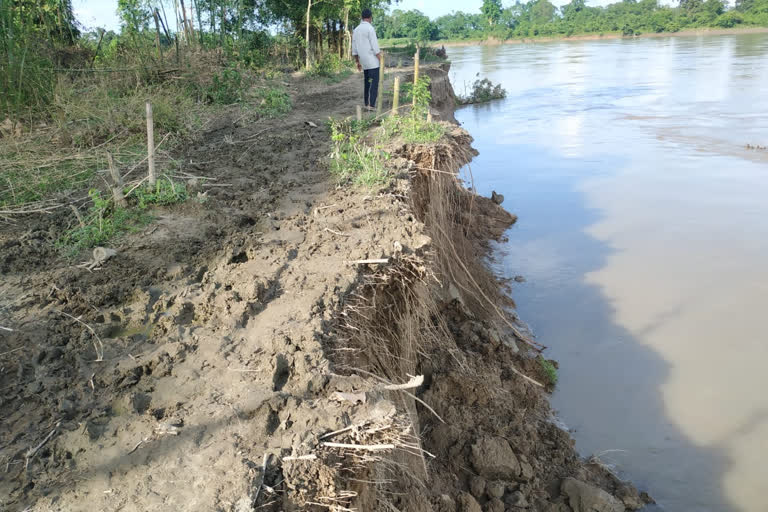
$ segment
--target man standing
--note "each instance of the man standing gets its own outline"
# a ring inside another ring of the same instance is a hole
[[[380,63],[380,58],[381,54],[375,30],[371,24],[372,16],[371,10],[366,8],[362,12],[362,22],[354,29],[352,40],[352,54],[356,60],[358,71],[363,71],[364,75],[364,103],[367,110],[374,110],[376,105],[378,90]]]

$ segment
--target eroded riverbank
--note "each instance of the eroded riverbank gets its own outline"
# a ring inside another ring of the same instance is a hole
[[[378,190],[337,187],[326,170],[331,137],[323,119],[351,115],[358,100],[359,76],[329,87],[300,78],[288,85],[296,108],[287,118],[241,126],[237,118],[223,118],[178,156],[189,173],[216,184],[201,192],[207,199],[153,212],[159,219],[142,233],[127,236],[116,245],[117,255],[95,271],[76,267],[52,250],[57,230],[73,221],[68,213],[29,216],[0,230],[3,308],[2,358],[2,454],[6,469],[0,476],[3,507],[9,510],[301,510],[501,511],[506,510],[587,511],[596,506],[618,511],[638,508],[643,500],[631,485],[617,481],[600,465],[583,463],[575,453],[570,437],[552,422],[547,395],[534,383],[547,377],[500,309],[509,303],[484,261],[490,239],[498,239],[515,218],[489,200],[465,190],[453,174],[474,155],[469,134],[454,126],[436,145],[391,144],[391,184]],[[453,97],[445,71],[433,70],[433,100],[443,104]]]

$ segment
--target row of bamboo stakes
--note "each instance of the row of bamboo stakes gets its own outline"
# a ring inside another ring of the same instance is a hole
[[[392,116],[396,116],[399,109],[400,78],[397,75],[394,79],[392,108],[390,114]],[[417,49],[414,55],[414,77],[413,81],[414,87],[417,83],[419,78],[420,60],[420,49],[417,45]],[[378,88],[380,95],[383,90],[383,86],[385,71],[385,53],[382,54]],[[362,106],[358,104],[356,107],[356,117],[358,121],[362,121]],[[383,101],[379,101],[377,107],[377,117],[381,117]],[[431,122],[431,113],[428,113],[428,121]],[[413,107],[417,103],[414,95],[413,102]]]
[[[148,170],[148,184],[153,187],[156,183],[155,156],[153,112],[152,106],[150,101],[146,101],[147,152]],[[107,156],[110,173],[113,181],[113,196],[116,204],[123,206],[127,203],[123,193],[123,182],[119,172],[116,168],[111,154],[108,152]],[[396,115],[399,108],[400,76],[394,77],[392,109],[390,115]],[[414,55],[414,85],[418,82],[420,62],[419,47]],[[382,54],[381,69],[379,75],[379,89],[382,89],[385,71],[385,58]],[[358,121],[362,120],[362,107],[357,104],[357,117]],[[383,102],[379,101],[377,108],[377,114],[381,115]],[[428,118],[431,122],[431,113]],[[414,96],[414,106],[416,100]]]

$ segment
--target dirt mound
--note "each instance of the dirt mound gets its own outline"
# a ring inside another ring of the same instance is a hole
[[[452,174],[473,156],[469,134],[455,128],[440,145],[398,147],[391,162],[396,178],[382,190],[335,188],[325,167],[330,137],[323,118],[354,114],[359,76],[329,88],[301,79],[291,86],[296,110],[287,118],[243,127],[235,117],[221,121],[179,157],[190,174],[209,177],[207,188],[193,183],[208,200],[154,212],[159,221],[118,243],[116,256],[92,273],[61,258],[50,247],[61,229],[73,221],[67,214],[34,217],[0,228],[1,306],[0,331],[0,502],[6,510],[394,510],[582,510],[588,504],[639,508],[638,493],[597,466],[586,466],[574,453],[570,437],[553,423],[545,393],[533,382],[545,377],[503,306],[510,304],[483,263],[488,239],[499,237],[515,218],[489,200],[467,192]],[[433,89],[437,102],[447,99]]]

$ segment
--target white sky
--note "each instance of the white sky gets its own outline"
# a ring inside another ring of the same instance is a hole
[[[101,27],[117,31],[119,30],[119,19],[116,12],[117,6],[117,0],[73,0],[73,6],[77,19],[87,28]],[[468,13],[478,12],[483,0],[403,0],[397,3],[393,3],[392,7],[404,10],[417,9],[432,18],[460,10]],[[606,5],[619,0],[587,0],[587,4],[593,6]],[[568,3],[571,0],[549,0],[558,6]],[[503,0],[504,7],[513,4],[515,0]],[[662,3],[676,3],[676,0],[662,0]]]

